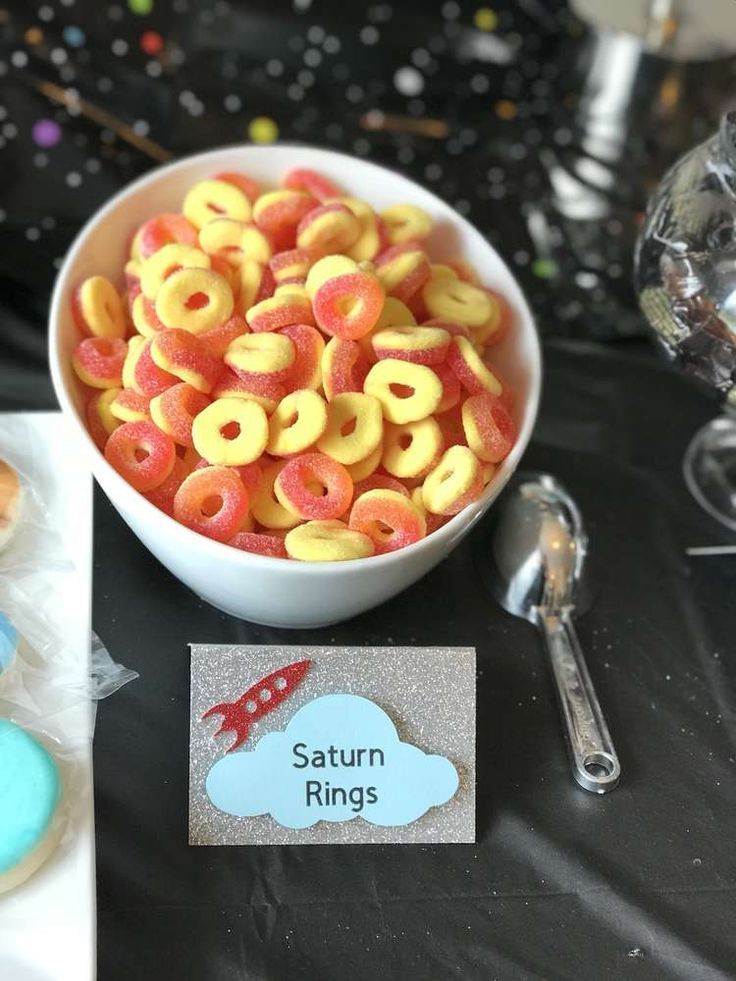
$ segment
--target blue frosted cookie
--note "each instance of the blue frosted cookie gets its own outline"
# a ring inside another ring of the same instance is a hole
[[[61,780],[57,764],[45,747],[31,734],[8,720],[0,719],[0,894],[19,885],[32,875],[47,859],[58,843],[61,833],[58,812],[61,795]]]

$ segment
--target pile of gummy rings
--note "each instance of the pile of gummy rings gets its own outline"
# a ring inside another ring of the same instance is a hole
[[[153,215],[133,235],[121,293],[105,276],[93,275],[75,288],[72,315],[84,336],[73,353],[73,366],[88,394],[88,431],[112,467],[155,506],[193,531],[248,552],[307,561],[345,560],[384,554],[419,541],[479,497],[516,440],[511,390],[487,355],[507,335],[514,317],[503,295],[480,285],[475,269],[462,259],[435,264],[425,251],[433,220],[421,207],[399,203],[377,214],[367,202],[343,195],[331,181],[312,171],[299,168],[288,173],[279,189],[266,191],[244,174],[220,173],[195,185],[185,196],[181,212]]]

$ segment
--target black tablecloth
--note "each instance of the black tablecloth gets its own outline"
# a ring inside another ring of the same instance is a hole
[[[572,784],[550,680],[534,629],[500,611],[486,593],[477,561],[489,541],[487,521],[426,579],[375,611],[326,630],[286,632],[241,623],[208,607],[177,583],[139,544],[100,493],[95,502],[94,626],[117,659],[137,669],[142,677],[99,707],[95,745],[100,979],[157,979],[356,981],[385,979],[725,981],[736,973],[734,812],[736,662],[733,655],[735,563],[732,558],[687,559],[684,547],[730,540],[688,497],[679,471],[687,438],[716,408],[656,356],[648,341],[619,339],[643,329],[626,286],[636,200],[614,200],[593,249],[588,228],[554,224],[540,144],[562,146],[555,89],[567,66],[565,52],[581,33],[557,4],[494,4],[492,37],[516,46],[510,64],[479,56],[474,4],[345,4],[162,2],[99,5],[80,1],[30,8],[19,2],[0,8],[0,303],[0,397],[3,409],[53,405],[45,367],[44,322],[53,266],[83,219],[118,185],[147,168],[161,148],[180,152],[241,138],[256,114],[275,120],[282,135],[345,148],[401,167],[470,213],[522,275],[545,335],[546,385],[539,423],[524,465],[554,471],[579,500],[590,536],[595,604],[578,626],[621,759],[624,778],[613,795],[597,799]],[[478,840],[474,846],[195,848],[187,847],[188,642],[384,644],[393,643],[475,645],[478,653]],[[421,98],[397,92],[392,73],[406,65],[420,66],[425,83]],[[360,113],[378,107],[403,119],[398,132],[366,131]],[[556,229],[543,255],[527,221],[530,200]],[[61,140],[51,148],[34,144],[34,123],[46,117],[61,124]],[[76,89],[86,103],[54,110],[47,81]],[[406,129],[407,117],[443,120],[449,130],[440,140]],[[141,52],[145,32],[160,34],[164,47],[156,56]],[[718,103],[712,90],[695,86],[686,104]],[[709,119],[703,113],[679,139],[687,143]],[[133,143],[120,121],[155,143]]]

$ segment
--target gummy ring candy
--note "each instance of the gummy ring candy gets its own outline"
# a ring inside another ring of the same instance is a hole
[[[170,516],[174,518],[174,498],[181,485],[190,472],[184,460],[177,457],[170,475],[157,487],[144,495],[157,508]]]
[[[146,259],[141,268],[141,289],[144,295],[151,300],[155,299],[164,282],[173,274],[183,269],[204,269],[209,270],[211,266],[211,260],[209,256],[199,249],[189,245],[171,244],[163,247]]]
[[[438,464],[425,479],[422,489],[422,497],[427,510],[433,514],[454,515],[480,496],[483,486],[481,467],[477,458],[468,446],[454,445],[446,450]]]
[[[222,368],[221,362],[207,353],[197,336],[181,329],[169,329],[157,334],[151,342],[151,356],[155,364],[165,371],[203,393],[208,394],[218,382]]]
[[[438,327],[411,326],[386,328],[372,335],[373,348],[378,359],[393,358],[414,363],[434,366],[442,363],[446,356],[450,342],[450,334]]]
[[[355,500],[350,513],[349,524],[350,528],[366,534],[373,542],[376,554],[384,554],[414,543],[426,536],[426,523],[424,517],[408,496],[392,490],[382,489],[374,489],[363,494]]]
[[[376,215],[370,205],[359,199],[351,197],[337,198],[337,203],[342,203],[352,211],[358,221],[360,229],[359,235],[355,242],[346,250],[346,254],[357,261],[373,260],[384,247],[384,239],[381,233]]]
[[[427,511],[424,505],[422,493],[422,486],[420,485],[413,489],[410,495],[411,499],[420,512],[424,516],[428,535],[435,531],[449,520],[451,516],[437,515]]]
[[[244,319],[238,314],[234,314],[221,325],[200,333],[197,337],[206,353],[213,357],[221,359],[229,346],[235,339],[248,332],[248,327]]]
[[[272,413],[287,393],[285,386],[267,375],[251,375],[241,378],[228,368],[224,368],[217,384],[211,394],[213,399],[228,398],[240,398],[253,401],[260,405],[268,414]]]
[[[256,376],[282,382],[288,375],[289,370],[295,359],[295,347],[290,338],[282,334],[270,333],[246,334],[232,342],[225,355],[225,363],[242,378],[249,380]]]
[[[513,418],[500,400],[487,393],[470,396],[464,403],[462,409],[462,420],[468,446],[481,461],[495,464],[500,462],[508,455],[517,438],[517,430]]]
[[[197,247],[198,242],[196,229],[185,217],[177,213],[164,213],[155,216],[144,223],[136,234],[138,257],[145,260],[166,245],[174,243]]]
[[[296,242],[298,248],[312,251],[323,255],[341,253],[348,249],[358,239],[361,230],[359,221],[351,210],[341,203],[334,202],[330,204],[319,205],[308,212],[298,224]]]
[[[384,301],[384,293],[378,281],[372,275],[361,272],[354,272],[333,277],[324,282],[316,291],[313,301],[314,317],[318,326],[327,334],[348,340],[355,340],[371,331],[379,317]]]
[[[390,358],[378,362],[370,369],[364,383],[364,392],[374,396],[382,403],[384,417],[391,422],[399,424],[424,419],[435,411],[441,400],[443,392],[441,380],[430,367]]]
[[[256,333],[275,331],[287,326],[300,323],[313,324],[314,320],[311,304],[307,298],[296,292],[284,292],[264,300],[250,308],[246,314],[246,319],[251,330]]]
[[[346,467],[354,483],[361,481],[373,474],[380,465],[383,449],[382,444],[379,444],[373,452],[364,459]]]
[[[276,497],[283,507],[302,519],[311,520],[324,520],[340,517],[349,508],[353,493],[353,482],[347,470],[340,463],[321,453],[305,453],[288,461],[275,480],[274,489]]]
[[[260,195],[261,191],[259,183],[245,174],[234,172],[222,172],[214,175],[215,181],[222,181],[232,184],[244,193],[252,205]]]
[[[322,397],[313,390],[306,389],[290,393],[282,400],[269,421],[269,440],[267,446],[268,453],[275,456],[291,456],[304,451],[314,444],[324,432],[327,425],[327,407]]]
[[[248,494],[236,473],[226,466],[212,466],[191,472],[185,479],[174,496],[174,516],[177,521],[194,531],[221,542],[226,542],[238,532],[247,516],[249,505]]]
[[[395,245],[386,250],[376,258],[376,274],[386,293],[406,303],[420,291],[429,278],[430,274],[429,262],[425,253],[419,249],[408,249],[403,245]]]
[[[354,484],[354,500],[371,490],[390,490],[408,497],[412,496],[403,483],[390,475],[381,473],[374,473]]]
[[[440,402],[435,411],[437,415],[443,414],[459,404],[461,397],[461,388],[460,383],[457,377],[450,367],[445,363],[433,366],[433,369],[439,378],[442,385],[442,397]]]
[[[240,550],[275,558],[289,558],[283,540],[277,536],[262,533],[240,532],[227,542],[227,544]]]
[[[275,284],[270,268],[252,259],[245,258],[237,270],[237,284],[236,293],[238,297],[238,310],[244,316],[252,306],[273,295]]]
[[[189,447],[193,446],[192,429],[194,418],[210,404],[210,398],[187,383],[183,382],[172,386],[160,395],[153,398],[150,403],[150,415],[153,422],[179,445]]]
[[[72,356],[72,364],[75,372],[82,382],[94,388],[103,389],[121,387],[123,368],[128,349],[125,341],[119,338],[98,336],[86,338],[79,343]]]
[[[486,292],[491,300],[494,313],[491,318],[476,331],[475,338],[482,341],[486,347],[500,343],[507,335],[513,324],[513,310],[505,297],[501,293],[486,287]]]
[[[232,267],[239,267],[247,257],[263,264],[270,260],[272,252],[270,242],[263,232],[255,225],[226,218],[219,218],[211,221],[202,227],[199,234],[199,242],[203,250],[208,254],[224,258]]]
[[[300,191],[284,189],[262,194],[253,205],[253,220],[275,243],[278,252],[295,246],[296,229],[303,216],[314,208],[316,203],[312,196]]]
[[[128,388],[124,388],[120,390],[113,390],[117,392],[110,404],[110,412],[117,419],[123,422],[134,422],[150,420],[150,398]]]
[[[186,195],[182,207],[182,211],[185,217],[196,229],[200,229],[208,222],[219,217],[226,217],[247,222],[251,216],[251,205],[247,196],[230,182],[219,180],[204,180],[194,186]]]
[[[295,348],[295,359],[289,371],[284,383],[287,389],[291,390],[308,389],[319,389],[322,383],[322,373],[321,362],[325,346],[325,342],[318,329],[306,324],[292,324],[281,329],[280,333],[290,338]]]
[[[481,289],[457,279],[442,278],[428,281],[422,289],[422,298],[431,316],[464,324],[470,327],[479,327],[488,320],[492,313],[490,297]]]
[[[141,292],[134,299],[131,308],[131,315],[134,326],[138,333],[145,337],[152,337],[158,332],[166,329],[164,324],[161,322],[156,314],[155,304]]]
[[[468,339],[459,336],[454,338],[448,352],[447,363],[466,390],[472,394],[479,394],[486,392],[496,396],[502,396],[504,388],[497,376],[481,359]]]
[[[395,425],[390,423],[386,424],[382,465],[388,473],[400,478],[413,478],[421,476],[428,472],[437,461],[443,449],[443,437],[440,427],[435,419],[430,416],[424,419],[400,425]]]
[[[422,208],[409,204],[396,204],[382,211],[380,215],[386,225],[388,237],[391,244],[399,244],[407,241],[418,242],[427,238],[432,230],[432,220],[429,214]]]
[[[374,327],[370,332],[358,340],[364,354],[372,365],[377,359],[372,342],[374,335],[384,329],[396,326],[412,326],[416,324],[415,316],[406,304],[394,297],[386,296],[381,313]]]
[[[107,461],[132,487],[141,492],[151,491],[162,483],[170,475],[176,460],[175,444],[171,438],[160,430],[152,421],[145,421],[125,423],[116,428],[107,441],[104,454]]]
[[[290,529],[299,523],[299,518],[281,505],[274,495],[274,483],[281,471],[286,465],[287,461],[279,460],[264,468],[261,483],[252,503],[252,513],[256,521],[263,527],[274,530]]]
[[[155,303],[157,316],[169,328],[178,327],[196,334],[212,329],[227,320],[233,312],[233,295],[230,287],[224,278],[207,269],[187,268],[174,273],[165,280],[158,292]]]
[[[262,479],[262,470],[259,461],[254,461],[248,464],[237,466],[231,468],[239,477],[248,493],[251,500],[259,490]],[[203,457],[198,457],[197,461],[192,469],[202,469],[213,465]],[[244,527],[240,530],[251,530]]]
[[[122,301],[116,289],[108,279],[102,276],[92,276],[82,282],[72,294],[71,303],[72,314],[76,324],[83,333],[95,337],[124,338],[127,328]]]
[[[443,278],[455,279],[459,278],[455,270],[448,265],[444,264],[431,263],[430,266],[430,279],[435,280]]]
[[[383,436],[383,419],[381,402],[369,395],[353,392],[345,392],[334,396],[327,409],[326,427],[317,442],[317,449],[345,466],[357,463],[373,453],[381,443]]]
[[[159,367],[154,361],[151,355],[152,339],[134,338],[129,343],[128,355],[124,364],[122,376],[124,387],[133,389],[140,394],[149,398],[159,395],[178,380],[175,376]],[[137,339],[141,342],[133,344]]]
[[[117,388],[109,388],[95,393],[88,402],[86,410],[86,418],[90,434],[95,444],[100,450],[104,450],[104,446],[109,436],[120,423],[111,411],[110,405],[121,390]]]
[[[292,559],[317,562],[324,561],[343,561],[364,558],[374,554],[374,545],[370,538],[358,531],[350,529],[344,522],[337,520],[317,520],[310,521],[295,528],[286,535],[284,542],[288,554]]]
[[[264,410],[258,403],[238,398],[219,398],[202,410],[194,419],[192,429],[192,439],[194,447],[201,456],[214,465],[231,467],[250,463],[258,459],[265,450],[268,439],[268,420]]]
[[[296,280],[305,281],[308,272],[314,260],[313,254],[305,249],[297,248],[277,253],[269,260],[269,266],[277,284]]]
[[[305,191],[321,202],[339,195],[339,190],[329,179],[308,168],[295,168],[286,174],[282,182],[284,187],[294,190]]]
[[[317,260],[310,268],[306,278],[305,287],[309,299],[313,301],[318,289],[329,280],[337,276],[358,271],[357,263],[346,255],[330,255]]]
[[[140,291],[140,276],[142,265],[139,261],[129,260],[124,267],[124,281],[129,305],[135,297]]]
[[[358,343],[334,337],[325,345],[321,361],[322,383],[326,398],[331,401],[337,394],[350,391],[357,392],[362,390],[369,366]]]

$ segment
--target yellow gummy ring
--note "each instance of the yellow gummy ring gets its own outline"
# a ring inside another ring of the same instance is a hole
[[[327,407],[325,401],[316,391],[304,389],[289,393],[278,405],[269,422],[269,438],[267,446],[268,453],[277,456],[290,456],[303,451],[317,442],[327,426]]]
[[[425,479],[422,489],[422,497],[426,510],[434,514],[443,515],[455,513],[458,503],[471,492],[479,480],[481,474],[479,461],[467,446],[454,445],[446,451],[437,465]]]
[[[382,404],[384,417],[391,422],[399,424],[423,419],[433,413],[441,401],[443,393],[443,386],[437,374],[430,368],[426,366],[396,359],[388,358],[373,365],[365,379],[364,392],[377,398]],[[404,387],[409,390],[406,394],[395,392],[394,387]]]
[[[232,290],[224,278],[208,269],[186,268],[174,273],[163,282],[155,300],[156,315],[167,328],[180,328],[195,334],[220,326],[232,315],[234,303]],[[198,305],[200,300],[204,298],[204,304]]]
[[[381,217],[386,225],[390,244],[398,244],[405,241],[423,239],[429,236],[432,230],[432,220],[429,214],[422,208],[409,204],[396,204],[381,212]]]
[[[487,321],[492,314],[490,297],[481,289],[459,279],[441,278],[427,281],[422,290],[422,296],[428,311],[432,317],[460,323],[470,327],[479,327]]]
[[[209,256],[201,250],[194,247],[177,243],[170,243],[158,250],[143,262],[141,269],[141,290],[148,299],[154,300],[167,277],[177,270],[198,268],[205,269],[210,269],[211,264]]]
[[[352,465],[366,459],[381,443],[383,436],[383,421],[382,406],[378,399],[362,393],[346,392],[334,396],[327,409],[327,426],[317,444],[318,449],[343,465]]]
[[[87,278],[81,285],[77,293],[77,299],[82,316],[89,333],[93,336],[115,338],[125,338],[127,326],[121,298],[113,285],[106,277],[98,275]]]
[[[228,347],[224,360],[230,367],[251,374],[277,374],[289,368],[295,359],[295,346],[289,337],[276,333],[264,332],[254,334],[247,334],[237,338]]]
[[[268,439],[268,421],[264,409],[256,402],[235,398],[220,398],[211,403],[195,417],[192,428],[192,441],[197,452],[212,465],[231,466],[241,466],[257,460],[264,452]],[[237,431],[229,437],[222,432],[232,426]]]
[[[362,533],[351,530],[343,521],[335,520],[309,521],[289,531],[284,540],[287,553],[291,558],[303,561],[342,561],[367,557],[374,553],[374,545],[370,538]]]
[[[251,205],[246,195],[237,186],[225,181],[211,179],[202,181],[194,186],[187,194],[182,205],[182,213],[199,230],[210,221],[219,217],[225,217],[247,222],[251,216]]]
[[[330,279],[342,274],[356,272],[358,268],[354,260],[344,255],[328,255],[317,261],[310,269],[307,275],[305,285],[307,294],[312,301],[318,289]]]
[[[401,425],[386,424],[382,465],[387,472],[398,478],[412,478],[420,476],[429,470],[438,458],[443,445],[442,431],[433,416]]]
[[[282,506],[275,496],[274,491],[274,485],[277,477],[288,461],[284,460],[279,460],[265,467],[255,496],[251,505],[252,514],[256,521],[265,528],[274,529],[286,529],[293,528],[299,523],[300,519]]]
[[[383,447],[382,443],[377,446],[375,450],[364,459],[346,467],[354,484],[373,474],[377,469],[381,462]]]

